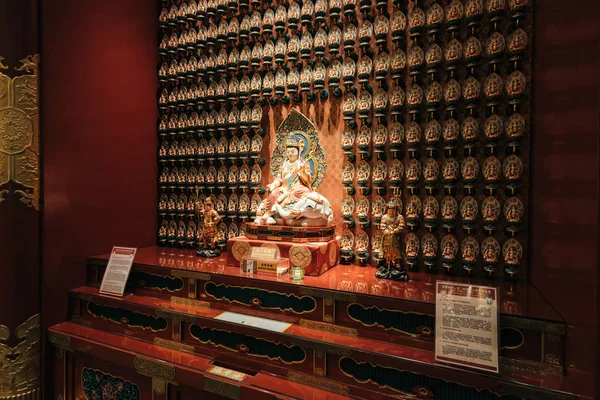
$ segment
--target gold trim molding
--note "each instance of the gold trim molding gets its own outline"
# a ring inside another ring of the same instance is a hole
[[[357,337],[358,333],[357,329],[321,322],[304,319],[299,319],[299,325],[307,328],[314,329],[326,332],[340,334],[353,337]]]
[[[170,365],[160,362],[149,359],[136,356],[133,360],[133,365],[137,372],[142,375],[150,377],[155,378],[163,379],[167,381],[173,381],[176,375],[176,371],[174,367]]]
[[[313,386],[314,386],[340,394],[346,395],[350,394],[350,388],[346,385],[338,383],[325,379],[306,374],[301,373],[293,371],[288,371],[287,375],[290,380]]]
[[[9,347],[6,343],[11,336],[11,330],[6,326],[0,324],[0,399],[23,399],[36,398],[31,396],[40,393],[40,315],[36,314],[15,329],[14,334],[19,343],[14,347]]]
[[[213,393],[226,398],[234,400],[241,400],[241,386],[228,381],[213,378],[208,376],[203,376],[203,390],[207,392]]]
[[[19,201],[27,206],[39,211],[40,187],[40,151],[39,94],[39,68],[40,56],[36,54],[20,60],[20,65],[13,70],[25,74],[12,78],[0,72],[0,204],[6,200],[4,196],[9,195],[11,189],[8,184],[12,181],[21,187],[13,189],[13,195],[17,196]],[[0,57],[0,69],[9,69],[1,63],[4,58]]]

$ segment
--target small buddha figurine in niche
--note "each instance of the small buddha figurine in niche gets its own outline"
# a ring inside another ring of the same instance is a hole
[[[179,171],[177,167],[173,167],[175,168],[172,168],[169,174],[167,179],[168,183],[173,184],[177,182],[178,181]],[[173,186],[175,185],[171,185],[169,186]]]
[[[413,158],[409,162],[406,170],[406,174],[407,188],[411,194],[417,194],[419,191],[419,178],[421,174],[421,165],[418,160]]]
[[[159,199],[159,204],[158,208],[161,215],[166,212],[167,208],[168,198],[167,194],[162,193]]]
[[[456,217],[458,210],[458,205],[455,197],[447,196],[442,199],[441,206],[441,210],[443,222],[444,231],[449,233],[454,231],[454,225]]]
[[[250,200],[247,194],[242,194],[239,199],[239,205],[238,209],[240,216],[240,217],[244,218],[246,217],[249,210],[250,204]]]
[[[176,237],[177,233],[177,223],[173,220],[172,219],[169,223],[169,227],[167,233],[167,237],[168,237],[170,242],[173,242]]]
[[[350,263],[354,258],[354,254],[353,250],[354,244],[354,236],[350,230],[345,229],[342,234],[340,241],[341,253],[341,263],[346,265]]]
[[[370,193],[368,185],[371,171],[368,163],[364,160],[359,163],[357,167],[357,182],[359,186],[363,192],[363,194],[367,195]]]
[[[158,237],[159,235],[160,243],[163,244],[164,244],[166,240],[168,229],[168,223],[166,220],[162,220],[159,230]]]
[[[508,235],[514,237],[518,233],[521,222],[522,217],[524,212],[524,207],[521,201],[516,197],[511,197],[505,202],[504,207],[504,215],[507,221],[506,232]]]
[[[372,202],[372,218],[375,224],[379,225],[384,214],[386,209],[386,205],[385,201],[381,196],[377,195]],[[403,208],[402,203],[400,199],[397,199],[398,203],[396,205],[397,209],[400,210]]]
[[[487,237],[481,244],[482,254],[484,265],[483,269],[490,275],[494,273],[496,269],[496,265],[500,254],[500,246],[495,238],[491,237]]]
[[[176,210],[178,199],[177,195],[174,192],[169,198],[168,202],[167,203],[167,209],[170,213],[174,213]]]
[[[441,244],[442,259],[443,263],[442,265],[447,271],[451,271],[453,269],[457,251],[458,251],[458,243],[455,237],[451,235],[447,235],[442,239]]]
[[[460,212],[462,217],[463,223],[463,229],[465,233],[470,234],[475,228],[476,218],[478,211],[478,203],[474,198],[470,196],[465,196],[461,202],[460,207]]]
[[[237,195],[233,194],[229,197],[228,201],[227,208],[228,217],[233,219],[235,218],[237,214],[238,204],[238,199]]]
[[[435,266],[437,252],[438,248],[438,244],[436,238],[430,233],[428,233],[423,236],[421,243],[422,251],[424,260],[424,264],[429,268],[427,269],[433,269]]]
[[[261,176],[261,170],[257,163],[252,167],[250,180],[252,187],[256,187],[260,184]]]
[[[352,154],[355,140],[355,135],[354,131],[348,128],[347,128],[343,131],[342,136],[342,150],[343,148],[345,154]]]
[[[342,213],[342,217],[346,220],[350,220],[352,217],[354,211],[355,205],[353,198],[349,196],[345,196],[342,201],[341,208]]]
[[[220,215],[224,215],[227,210],[227,198],[224,194],[220,194],[218,199],[216,201],[212,201],[214,205],[216,202],[216,207],[217,211]]]
[[[503,245],[502,251],[504,259],[505,267],[505,273],[512,277],[518,274],[518,270],[520,266],[522,257],[523,251],[521,244],[515,239],[511,238]]]
[[[185,212],[186,207],[187,203],[187,197],[183,192],[179,197],[177,203],[177,213],[181,214]]]
[[[490,156],[484,160],[483,165],[483,174],[486,184],[485,189],[486,195],[490,196],[496,194],[496,186],[499,180],[500,176],[501,165],[499,160],[495,156]]]
[[[496,228],[495,224],[497,221],[500,211],[500,203],[495,197],[489,196],[483,200],[482,205],[482,214],[484,225],[484,229],[487,234],[491,235],[495,232]]]
[[[196,242],[196,236],[197,228],[196,224],[192,221],[191,220],[188,224],[187,228],[186,237],[186,244],[189,248],[193,248]]]
[[[523,168],[523,164],[519,157],[511,153],[504,161],[503,169],[504,177],[508,183],[505,189],[506,193],[510,195],[514,196],[518,190],[518,185],[521,179],[522,175]]]
[[[406,263],[411,267],[409,268],[413,268],[417,265],[418,259],[418,254],[420,247],[420,243],[418,237],[413,233],[409,233],[405,239],[405,245]]]
[[[406,204],[406,208],[405,213],[407,221],[407,224],[410,230],[413,231],[417,230],[419,225],[419,216],[422,210],[422,202],[416,195],[412,195],[408,200]]]
[[[361,196],[356,203],[356,214],[360,223],[362,227],[370,227],[369,212],[369,202],[368,198]]]
[[[404,168],[401,161],[397,159],[393,160],[389,170],[389,176],[390,188],[399,190],[404,172]]]
[[[446,158],[442,167],[442,174],[444,185],[444,192],[447,194],[452,194],[452,195],[456,193],[456,181],[458,178],[458,161],[453,158]]]
[[[401,233],[405,228],[405,222],[403,216],[398,212],[395,198],[392,198],[388,204],[387,214],[382,217],[379,229],[383,236],[379,253],[383,255],[383,264],[375,274],[376,278],[388,279],[402,281],[409,281],[409,276],[402,264],[402,256],[401,252],[402,244]]]
[[[469,236],[463,240],[461,247],[463,263],[463,268],[466,272],[470,274],[474,269],[476,265],[477,257],[479,253],[479,246],[477,242],[473,237]]]
[[[436,229],[437,223],[437,218],[439,211],[439,204],[436,199],[432,196],[428,196],[424,201],[423,210],[423,215],[426,229],[430,232]]]
[[[369,243],[369,237],[363,230],[359,229],[356,236],[355,247],[357,257],[359,261],[359,265],[366,265],[370,258],[368,251]]]
[[[385,181],[387,173],[387,165],[381,159],[375,165],[373,171],[372,180],[378,193],[381,193],[385,188]]]
[[[217,243],[217,226],[221,220],[221,217],[217,211],[213,209],[213,203],[211,199],[207,197],[204,201],[201,208],[199,202],[197,211],[198,213],[199,223],[202,227],[202,244],[197,252],[197,256],[210,258],[219,256],[220,252],[216,245]]]
[[[352,184],[354,179],[355,170],[354,166],[350,162],[346,162],[342,170],[342,183],[347,186]]]
[[[180,246],[184,246],[185,245],[186,235],[187,228],[185,222],[182,220],[180,220],[178,225],[177,234],[178,245]]]
[[[225,184],[228,174],[227,167],[224,165],[220,167],[217,174],[217,183],[220,184],[219,187],[225,188]]]

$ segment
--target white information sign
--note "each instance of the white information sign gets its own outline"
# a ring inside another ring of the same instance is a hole
[[[129,276],[137,249],[133,248],[118,247],[114,246],[112,250],[111,254],[100,288],[100,293],[106,295],[123,297],[128,277]]]
[[[450,282],[437,281],[436,286],[435,360],[439,362],[448,363],[498,373],[499,369],[498,314],[498,288]]]
[[[278,332],[283,332],[291,326],[291,324],[269,319],[263,318],[242,314],[230,312],[223,312],[214,319],[240,324],[244,325],[256,327],[267,330]]]

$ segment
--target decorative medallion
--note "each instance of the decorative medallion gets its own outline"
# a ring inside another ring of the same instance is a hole
[[[12,79],[0,72],[0,185],[6,184],[11,180],[23,186],[23,190],[19,189],[13,191],[18,196],[20,202],[39,211],[40,185],[40,167],[39,156],[40,152],[38,74],[39,54],[20,60],[21,65],[14,70],[25,73]],[[0,204],[4,199],[4,195],[9,193],[9,189],[0,188]],[[0,66],[2,60],[0,56]]]

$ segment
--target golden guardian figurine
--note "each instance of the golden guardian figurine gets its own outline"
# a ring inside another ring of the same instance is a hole
[[[377,278],[401,281],[409,281],[409,276],[402,264],[403,262],[401,250],[402,246],[401,232],[405,230],[405,224],[404,217],[398,211],[395,196],[389,201],[387,212],[382,218],[379,228],[382,231],[383,235],[379,251],[383,256],[381,261],[383,264],[376,273]]]
[[[214,210],[212,201],[210,198],[206,198],[203,203],[201,208],[199,202],[197,207],[198,217],[198,224],[201,228],[201,243],[199,239],[199,248],[196,256],[210,258],[220,256],[220,251],[217,247],[218,234],[217,230],[217,226],[221,220],[221,217],[216,210]]]

